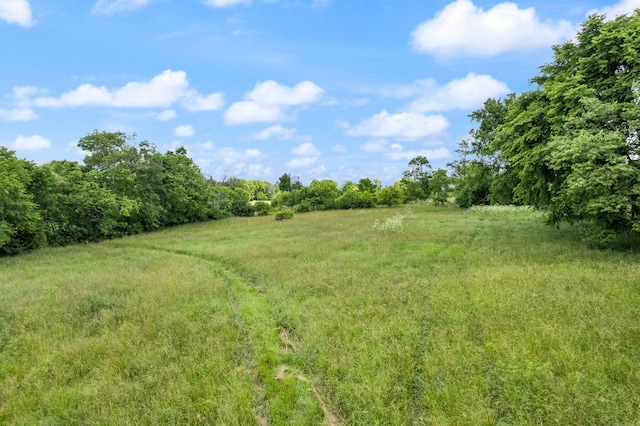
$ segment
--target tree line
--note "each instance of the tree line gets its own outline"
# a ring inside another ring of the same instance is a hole
[[[219,181],[205,177],[183,147],[161,154],[152,143],[143,141],[135,145],[133,137],[120,132],[94,132],[80,139],[77,146],[86,153],[82,164],[69,161],[54,161],[41,165],[16,157],[13,151],[0,146],[0,256],[12,255],[44,246],[60,246],[77,243],[91,242],[156,230],[176,225],[235,216],[266,215],[277,209],[299,212],[332,209],[371,208],[381,203],[390,206],[414,200],[425,199],[437,193],[429,183],[431,177],[429,161],[423,157],[410,161],[411,168],[402,180],[389,187],[383,188],[381,182],[363,178],[356,184],[347,180],[342,186],[332,180],[314,180],[306,187],[296,178],[285,172],[276,185],[265,181],[225,177]]]

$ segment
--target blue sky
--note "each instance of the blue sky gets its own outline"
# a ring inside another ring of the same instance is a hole
[[[220,180],[224,175],[275,182],[284,172],[297,176],[307,185],[312,179],[332,179],[340,183],[366,177],[390,184],[401,177],[410,158],[424,154],[436,169],[455,159],[454,151],[473,125],[467,116],[488,98],[529,90],[528,81],[551,56],[551,46],[569,40],[590,12],[598,11],[611,17],[640,8],[640,0],[613,2],[591,0],[502,2],[478,0],[432,1],[354,0],[0,0],[0,144],[16,151],[18,157],[41,163],[61,159],[81,161],[84,155],[76,146],[77,140],[94,130],[122,131],[153,143],[163,152],[183,145],[205,174]]]

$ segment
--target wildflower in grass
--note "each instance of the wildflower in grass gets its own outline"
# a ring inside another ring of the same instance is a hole
[[[405,215],[397,215],[392,217],[388,218],[383,222],[376,219],[372,228],[373,229],[380,232],[387,232],[400,233],[404,232],[405,228],[404,223]]]
[[[527,213],[535,210],[530,206],[503,205],[478,205],[470,207],[467,211],[470,213],[477,213],[500,214],[508,214]]]

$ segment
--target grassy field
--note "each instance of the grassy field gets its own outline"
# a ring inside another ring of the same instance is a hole
[[[20,257],[0,259],[0,424],[83,425],[159,424],[274,425],[322,424],[335,425],[640,425],[640,255],[629,252],[600,251],[587,248],[573,229],[545,227],[538,213],[520,210],[462,210],[416,205],[400,208],[299,214],[290,221],[276,221],[271,217],[239,218],[193,225],[98,244],[46,249]]]

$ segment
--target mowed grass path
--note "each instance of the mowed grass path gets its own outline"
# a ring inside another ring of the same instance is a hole
[[[0,259],[0,424],[270,424],[439,425],[638,424],[640,420],[640,254],[589,250],[569,228],[558,230],[544,226],[537,212],[465,212],[455,209],[416,206],[401,208],[299,214],[291,221],[276,222],[273,217],[239,218],[193,225],[97,244],[45,250],[16,258]],[[405,230],[400,233],[375,231],[373,223],[403,214]]]

